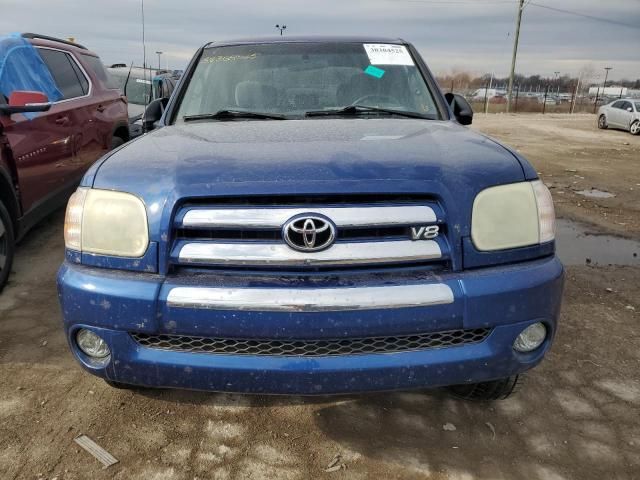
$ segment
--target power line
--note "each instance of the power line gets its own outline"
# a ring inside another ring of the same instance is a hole
[[[577,16],[591,20],[603,22],[635,29],[640,29],[640,26],[630,24],[607,18],[559,8],[537,3],[531,0],[527,0],[524,5],[524,9],[529,5],[559,13]],[[481,2],[478,0],[399,0],[408,3],[429,4],[438,5],[478,5],[501,4],[514,4],[518,3],[518,0],[485,0]]]
[[[581,17],[593,20],[617,25],[635,29],[640,29],[640,26],[629,24],[611,19],[600,17],[595,16],[573,11],[549,6],[536,3],[530,0],[526,5],[531,5],[540,8],[546,9],[557,12]]]
[[[477,0],[399,0],[407,3],[434,4],[446,5],[450,5],[454,4],[459,5],[477,5],[500,4],[513,4],[515,0],[486,0],[481,2]]]

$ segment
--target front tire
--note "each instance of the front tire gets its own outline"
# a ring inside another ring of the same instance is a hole
[[[7,210],[2,202],[0,202],[0,291],[1,293],[7,282],[11,269],[15,248],[15,238],[12,220]]]
[[[640,120],[637,120],[633,122],[630,127],[630,133],[633,135],[640,135]]]
[[[491,381],[472,384],[457,385],[449,387],[449,391],[455,396],[466,400],[479,401],[493,401],[506,399],[516,391],[519,384],[519,376],[515,375],[507,378]]]
[[[598,123],[598,128],[601,129],[607,129],[608,127],[607,121],[606,120],[606,116],[603,114],[599,116]]]

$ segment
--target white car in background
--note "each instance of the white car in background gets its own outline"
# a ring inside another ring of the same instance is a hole
[[[629,132],[634,135],[640,134],[640,99],[620,99],[605,105],[601,106],[598,111],[598,128],[602,129],[611,128],[621,129]]]

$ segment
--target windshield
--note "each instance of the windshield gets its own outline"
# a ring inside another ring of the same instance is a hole
[[[129,73],[129,69],[117,69],[119,70],[110,69],[110,73],[118,89],[124,94],[124,88],[128,74],[129,78],[126,89],[126,95],[129,103],[140,105],[145,105],[151,102],[151,74],[147,72],[147,79],[143,78],[144,72],[138,72],[133,70]]]
[[[148,79],[139,78],[132,75],[129,79],[126,89],[126,94],[128,102],[140,105],[146,105],[152,100],[151,95],[151,81]]]
[[[193,74],[178,110],[176,121],[181,123],[186,116],[211,114],[223,110],[248,111],[283,115],[287,118],[301,118],[309,111],[338,109],[351,105],[371,106],[417,113],[435,119],[439,117],[431,93],[406,47],[399,45],[387,45],[352,43],[280,43],[215,47],[205,49]]]

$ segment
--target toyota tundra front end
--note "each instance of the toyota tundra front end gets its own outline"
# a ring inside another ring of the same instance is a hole
[[[66,260],[57,277],[69,348],[85,369],[117,386],[167,387],[251,393],[328,394],[448,386],[467,398],[499,399],[511,393],[518,375],[541,362],[556,333],[563,283],[563,267],[555,256],[553,204],[549,192],[528,162],[513,151],[460,125],[471,123],[472,112],[461,96],[442,95],[415,48],[400,40],[372,38],[286,38],[205,44],[196,54],[171,99],[154,101],[146,112],[145,126],[153,131],[115,151],[94,165],[69,203],[65,225]]]

